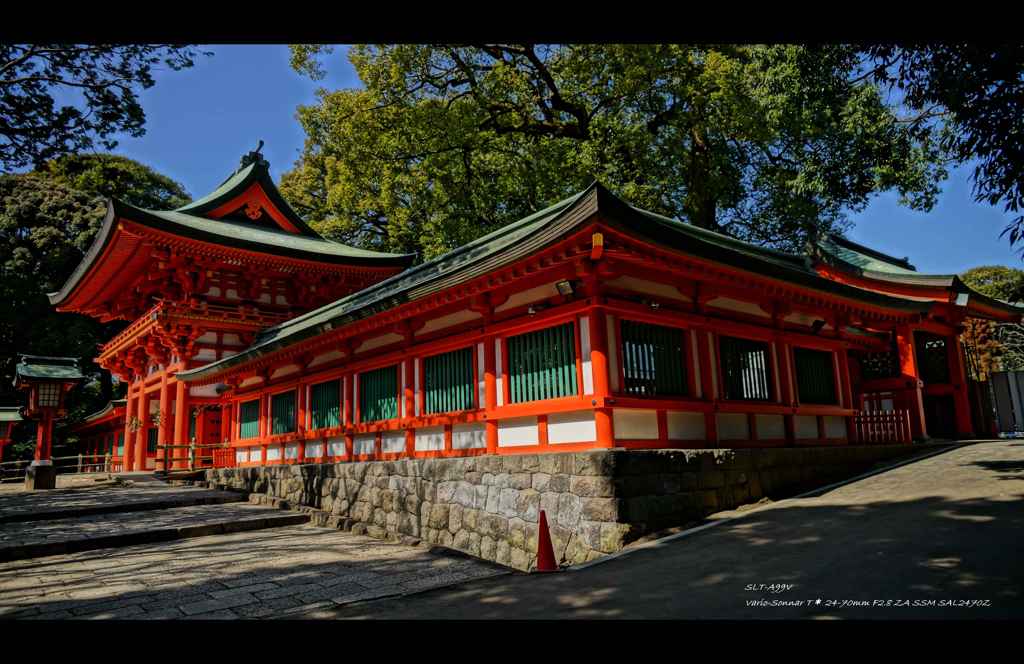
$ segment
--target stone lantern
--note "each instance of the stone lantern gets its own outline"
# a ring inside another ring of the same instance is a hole
[[[29,390],[28,404],[23,411],[26,418],[37,420],[37,442],[34,459],[26,473],[26,488],[32,490],[56,488],[56,473],[52,460],[52,439],[54,422],[66,416],[66,397],[71,388],[84,379],[79,369],[75,358],[22,355],[21,360],[16,367],[15,388]]]
[[[20,407],[0,407],[0,460],[2,460],[4,447],[11,442],[14,427],[18,422],[22,421],[22,417],[20,413]]]

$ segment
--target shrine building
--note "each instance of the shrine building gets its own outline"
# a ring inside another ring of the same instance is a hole
[[[222,466],[572,451],[596,448],[686,448],[827,445],[990,435],[991,416],[972,393],[959,336],[966,317],[1018,322],[1024,309],[978,294],[953,275],[923,275],[909,263],[830,234],[799,255],[766,249],[633,207],[598,184],[431,261],[413,265],[414,256],[366,251],[323,239],[295,214],[277,191],[262,156],[250,152],[237,172],[212,194],[173,211],[143,210],[113,199],[98,238],[63,288],[49,297],[58,310],[132,322],[101,349],[97,362],[129,385],[127,396],[77,425],[84,453],[113,454],[123,470],[158,468],[162,450],[173,449],[173,467],[183,467],[190,443],[213,452],[198,458]]]

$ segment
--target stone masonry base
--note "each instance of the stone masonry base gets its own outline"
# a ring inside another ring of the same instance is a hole
[[[767,498],[777,498],[852,476],[877,463],[910,455],[918,451],[911,445],[875,445],[795,448],[626,451],[617,449],[572,453],[535,454],[214,469],[207,471],[207,484],[262,495],[321,512],[313,521],[380,538],[415,538],[525,571],[535,566],[539,511],[546,513],[556,557],[563,564],[581,564],[617,550],[648,533],[696,521],[712,513]]]

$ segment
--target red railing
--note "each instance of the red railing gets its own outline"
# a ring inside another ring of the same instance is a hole
[[[912,440],[909,411],[904,409],[897,409],[885,411],[863,411],[854,416],[854,421],[859,442],[863,444],[879,444],[890,443],[909,444]]]
[[[213,450],[213,464],[215,468],[236,467],[236,454],[234,448],[221,448]]]

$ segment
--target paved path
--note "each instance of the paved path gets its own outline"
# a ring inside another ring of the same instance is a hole
[[[455,619],[566,618],[770,618],[869,618],[1024,618],[1024,442],[1002,441],[965,446],[831,491],[817,497],[780,502],[744,518],[579,571],[545,575],[509,575],[395,601],[388,600],[318,613],[337,618],[451,618]],[[940,606],[942,601],[988,603],[984,606]],[[935,606],[913,606],[914,602],[935,602]]]
[[[0,524],[0,561],[13,560],[117,546],[122,546],[228,532],[239,532],[308,522],[308,515],[261,506],[241,503],[188,506],[172,509],[108,513],[70,518]]]
[[[312,526],[291,526],[280,528],[12,562],[0,563],[0,620],[12,618],[62,619],[132,618],[145,619],[174,618],[262,618],[312,616],[343,604],[417,592],[428,588],[507,573],[498,566],[460,556],[440,554],[425,547],[412,547]]]
[[[158,482],[142,482],[125,486],[109,484],[43,491],[27,491],[5,492],[0,495],[0,525],[18,521],[54,519],[114,511],[123,512],[215,503],[244,501],[245,497],[241,494],[184,486],[172,486]]]

